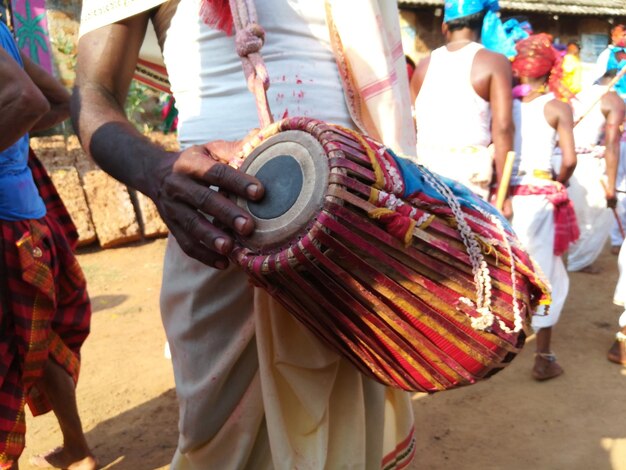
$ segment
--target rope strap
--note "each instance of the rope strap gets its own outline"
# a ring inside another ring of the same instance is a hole
[[[260,124],[262,128],[269,126],[273,121],[266,93],[270,83],[266,67],[260,52],[265,40],[265,30],[259,25],[254,0],[230,0],[230,4],[236,35],[235,39],[237,52],[241,59],[242,65],[248,88],[254,94]]]

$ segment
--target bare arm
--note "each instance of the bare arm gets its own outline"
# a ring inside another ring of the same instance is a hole
[[[149,19],[150,11],[118,23],[101,28],[82,37],[78,46],[77,84],[72,99],[72,120],[83,146],[103,169],[117,179],[152,198],[172,234],[187,254],[209,265],[221,268],[228,266],[227,257],[233,247],[232,237],[207,220],[199,211],[214,216],[217,222],[243,235],[250,234],[254,228],[252,217],[221,194],[208,186],[215,186],[249,199],[259,199],[263,194],[263,189],[257,180],[217,161],[211,144],[191,147],[182,152],[168,152],[139,134],[124,114],[123,106]]]
[[[559,144],[562,155],[562,161],[560,171],[556,180],[566,185],[575,170],[577,162],[573,131],[573,115],[571,107],[567,104],[555,99],[546,104],[544,110],[544,114],[549,124],[557,131]]]
[[[601,100],[602,111],[606,118],[605,129],[605,143],[606,147],[605,156],[607,180],[606,197],[608,207],[615,207],[617,202],[615,191],[617,172],[620,155],[620,141],[622,133],[622,123],[624,119],[625,109],[624,103],[615,92],[608,92]]]
[[[513,149],[514,133],[514,125],[512,117],[512,73],[510,63],[504,55],[491,53],[489,62],[492,74],[489,86],[489,100],[491,105],[492,117],[491,129],[492,139],[494,146],[494,156],[496,175],[496,185],[499,187],[502,177],[507,154]]]
[[[69,118],[70,110],[69,106],[70,100],[70,95],[60,82],[22,53],[22,59],[24,63],[24,69],[32,81],[39,89],[48,101],[50,109],[30,130],[33,131],[47,129]]]
[[[44,95],[30,79],[25,71],[19,65],[4,49],[0,47],[0,130],[0,150],[6,149],[27,133],[49,110],[49,105]]]
[[[430,62],[430,57],[426,57],[418,63],[411,79],[410,85],[411,97],[411,104],[414,104],[417,96],[418,95],[425,78],[426,73]]]

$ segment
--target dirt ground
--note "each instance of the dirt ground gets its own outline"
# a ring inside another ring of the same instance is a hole
[[[572,274],[569,298],[554,336],[554,348],[566,372],[563,376],[546,383],[535,383],[530,376],[534,345],[532,337],[522,353],[509,368],[487,381],[470,387],[429,396],[415,395],[413,400],[417,426],[417,454],[412,469],[467,469],[626,470],[626,369],[606,361],[605,354],[611,343],[620,309],[612,305],[611,300],[617,277],[616,258],[606,251],[599,260],[601,275]],[[118,249],[81,251],[79,258],[88,279],[94,310],[91,335],[84,346],[81,378],[77,389],[78,403],[88,441],[105,469],[149,470],[166,468],[175,449],[177,437],[177,409],[171,364],[163,355],[165,340],[158,309],[158,296],[165,240],[156,240]],[[45,451],[61,443],[55,418],[50,414],[35,419],[28,415],[27,447],[21,462],[21,469],[29,469],[28,457]]]

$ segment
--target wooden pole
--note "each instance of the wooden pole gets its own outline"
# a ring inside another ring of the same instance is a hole
[[[507,196],[515,158],[515,151],[509,151],[506,156],[502,177],[498,189],[496,199],[496,208],[500,211],[502,211],[504,202]]]
[[[588,115],[589,115],[594,108],[611,89],[626,73],[626,64],[608,84],[606,92],[604,93],[594,101],[584,114],[577,119],[574,123],[574,128]]]

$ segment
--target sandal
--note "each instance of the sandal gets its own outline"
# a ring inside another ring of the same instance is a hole
[[[619,364],[626,365],[626,335],[621,331],[616,334],[616,338],[614,342],[608,352],[607,357],[609,361]]]

